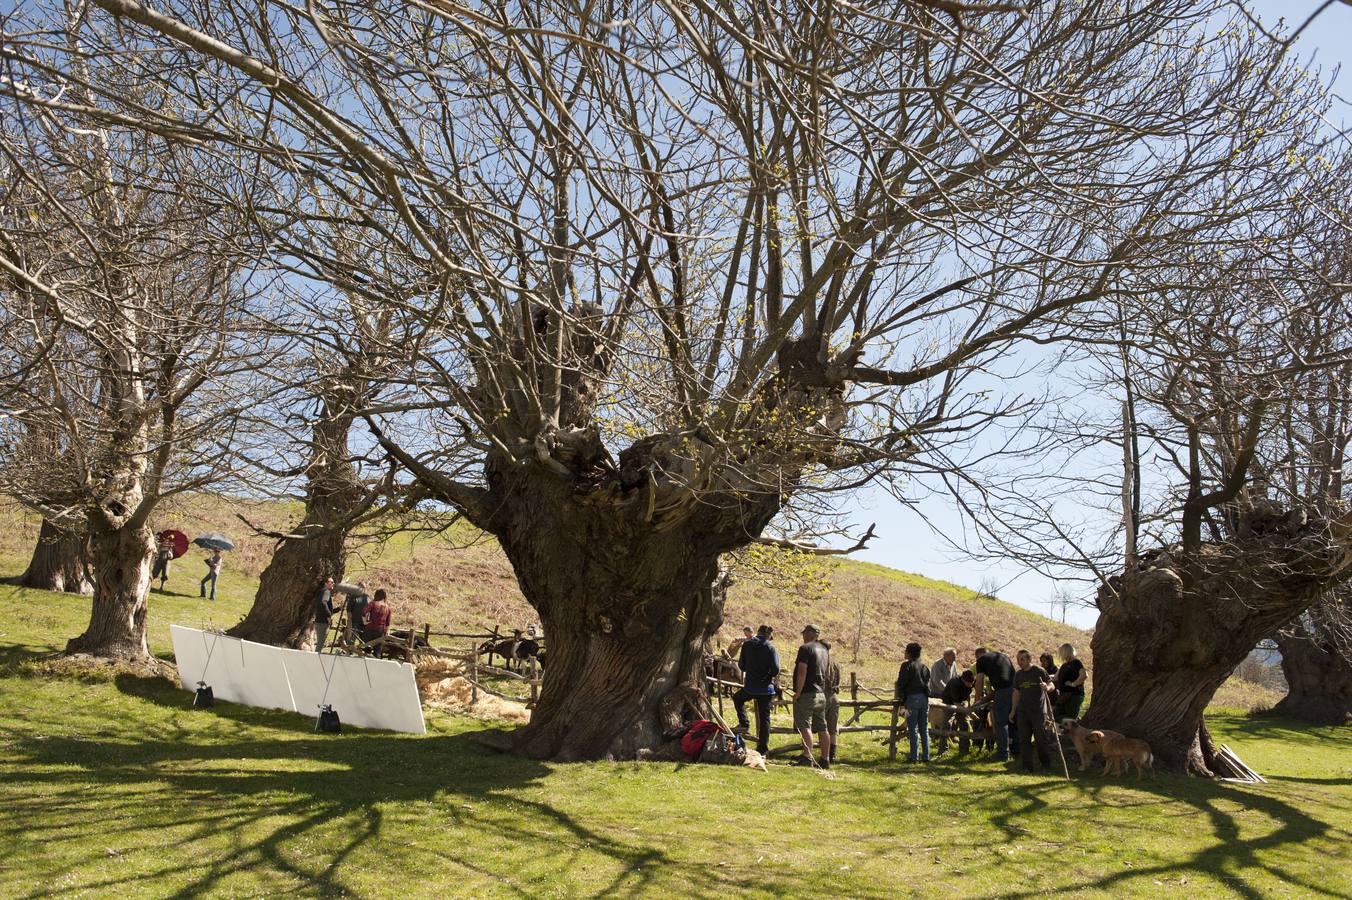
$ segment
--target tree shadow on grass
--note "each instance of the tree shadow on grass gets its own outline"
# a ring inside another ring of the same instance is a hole
[[[26,788],[11,814],[0,821],[0,843],[79,841],[93,863],[106,845],[136,846],[157,828],[173,828],[175,843],[203,848],[156,856],[151,866],[65,886],[83,890],[129,892],[178,885],[175,897],[241,889],[227,879],[258,876],[325,894],[361,892],[344,871],[362,850],[360,865],[370,874],[372,849],[395,845],[412,868],[389,864],[391,890],[420,876],[442,882],[472,879],[491,881],[495,893],[534,894],[523,882],[547,872],[593,880],[598,854],[615,867],[615,874],[597,894],[638,894],[655,889],[654,879],[677,866],[661,844],[608,835],[536,796],[535,786],[558,767],[493,752],[476,743],[474,731],[410,736],[357,728],[336,736],[314,734],[312,721],[298,715],[221,703],[208,710],[188,710],[190,696],[166,680],[122,675],[114,683],[123,694],[183,713],[149,734],[141,721],[114,723],[95,740],[25,731],[7,737],[5,758]],[[681,883],[703,893],[737,888],[736,878],[723,872],[682,870]],[[466,846],[441,839],[446,828],[472,831]],[[51,885],[34,883],[28,898],[48,895]]]
[[[1012,893],[1010,897],[1043,897],[1050,891],[1115,891],[1140,878],[1154,881],[1204,872],[1219,878],[1242,897],[1260,898],[1265,892],[1245,881],[1242,872],[1263,870],[1295,890],[1329,895],[1328,887],[1312,882],[1276,862],[1263,852],[1287,845],[1323,840],[1334,846],[1352,839],[1352,833],[1310,816],[1296,803],[1277,797],[1273,788],[1239,786],[1180,776],[1164,776],[1126,783],[1136,796],[1120,794],[1124,782],[1090,774],[1068,783],[1062,779],[1039,779],[1012,789],[1002,788],[1008,809],[992,817],[992,823],[1004,830],[1012,841],[1025,831],[1018,821],[1049,807],[1067,804],[1077,793],[1081,804],[1159,806],[1161,816],[1181,805],[1206,817],[1214,839],[1207,846],[1179,860],[1153,865],[1126,867],[1100,877],[1055,884],[1046,879],[1029,891]],[[1239,806],[1265,815],[1274,827],[1262,834],[1245,838],[1240,821],[1225,806]],[[1169,827],[1162,819],[1154,828]]]
[[[1231,715],[1220,717],[1208,717],[1208,721],[1221,720],[1226,734],[1241,735],[1246,738],[1262,740],[1277,739],[1307,740],[1311,734],[1317,734],[1321,741],[1330,741],[1352,748],[1352,725],[1320,725],[1266,711],[1244,715]]]
[[[1007,841],[1059,841],[1072,848],[1086,808],[1092,822],[1093,807],[1152,807],[1146,828],[1158,831],[1186,826],[1190,837],[1200,837],[1196,829],[1209,828],[1204,846],[1194,852],[1172,852],[1168,863],[1128,866],[1126,859],[1109,874],[1087,878],[1074,876],[1074,866],[1040,869],[1025,890],[1011,883],[1008,897],[1042,897],[1057,891],[1113,893],[1204,872],[1219,879],[1241,896],[1256,898],[1265,894],[1246,879],[1246,874],[1262,871],[1284,882],[1292,892],[1340,896],[1281,862],[1280,847],[1305,843],[1324,844],[1331,851],[1352,841],[1352,831],[1306,813],[1302,785],[1317,788],[1352,784],[1352,779],[1271,775],[1271,785],[1238,785],[1182,776],[1162,775],[1145,779],[1105,777],[1094,767],[1082,774],[1073,755],[1067,755],[1072,781],[1063,778],[1060,759],[1054,755],[1050,774],[1021,774],[1014,765],[996,762],[983,752],[958,758],[951,753],[920,767],[888,760],[881,753],[846,764],[884,776],[905,775],[933,780],[928,791],[943,791],[936,783],[961,775],[974,776],[955,785],[954,803],[992,809],[990,822],[1004,832]],[[1249,737],[1308,740],[1308,731],[1285,722],[1249,722]],[[1043,823],[1060,808],[1067,809],[1066,830],[1051,834],[1029,829],[1030,822]],[[979,787],[982,776],[998,779],[987,790]],[[1328,796],[1307,798],[1326,806]],[[1239,816],[1239,807],[1253,816]]]

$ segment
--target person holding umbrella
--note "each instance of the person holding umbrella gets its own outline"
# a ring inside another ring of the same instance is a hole
[[[214,601],[216,597],[216,585],[223,563],[222,551],[232,549],[234,545],[230,540],[223,535],[216,533],[211,533],[195,539],[193,543],[199,546],[213,551],[212,555],[205,559],[208,571],[199,584],[199,597],[207,598],[206,588],[209,581],[211,588],[210,599]]]
[[[169,572],[169,567],[174,554],[174,541],[171,533],[167,530],[159,535],[158,547],[151,574],[151,580],[159,578],[160,582],[159,589],[162,593],[165,589],[165,586]]]
[[[216,597],[216,584],[223,562],[221,550],[214,550],[211,556],[205,559],[208,570],[206,575],[202,579],[200,583],[200,597],[207,598],[206,587],[210,581],[210,599],[214,601]]]

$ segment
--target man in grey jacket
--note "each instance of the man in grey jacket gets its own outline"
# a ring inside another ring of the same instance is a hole
[[[930,668],[931,677],[928,686],[929,697],[940,698],[949,681],[960,673],[956,660],[956,649],[952,647],[943,649],[942,658],[934,663]]]

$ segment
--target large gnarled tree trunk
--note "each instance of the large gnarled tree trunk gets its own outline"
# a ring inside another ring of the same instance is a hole
[[[1331,586],[1350,574],[1349,524],[1267,513],[1248,517],[1236,538],[1224,544],[1203,544],[1199,553],[1188,557],[1178,547],[1143,555],[1137,565],[1103,585],[1098,596],[1100,615],[1092,642],[1095,669],[1093,701],[1084,721],[1087,725],[1112,729],[1148,741],[1161,769],[1211,776],[1211,748],[1202,715],[1213,694],[1259,641],[1286,625]]]
[[[493,450],[485,459],[486,490],[455,484],[416,460],[372,425],[378,441],[432,493],[457,506],[477,525],[496,536],[512,564],[524,596],[540,615],[549,647],[541,694],[528,725],[496,742],[505,749],[530,757],[569,760],[634,757],[642,751],[664,751],[691,713],[710,715],[700,682],[705,644],[721,624],[725,583],[717,567],[720,555],[754,542],[795,489],[797,478],[816,452],[830,453],[843,420],[842,384],[822,371],[823,339],[812,334],[781,347],[778,371],[744,412],[748,424],[735,442],[713,438],[700,429],[655,434],[636,440],[612,459],[590,417],[595,388],[584,365],[566,373],[560,425],[540,436],[526,459]],[[593,357],[580,337],[572,349],[584,361]]]
[[[1274,706],[1274,712],[1321,724],[1352,724],[1352,664],[1332,643],[1322,640],[1303,625],[1297,623],[1278,634],[1276,642],[1281,655],[1281,666],[1288,685],[1288,694]]]
[[[96,500],[86,511],[89,554],[94,584],[89,625],[83,633],[67,642],[66,654],[88,654],[109,659],[137,663],[150,663],[146,632],[151,565],[156,543],[147,522],[159,495],[146,489],[152,460],[146,423],[137,413],[144,401],[143,386],[133,380],[130,384],[112,383],[106,403],[119,415],[112,422],[106,443],[91,474],[91,482],[100,489]],[[165,444],[153,453],[155,468],[151,482],[156,482],[169,457],[171,445]],[[140,364],[130,352],[121,358],[129,368]],[[134,402],[121,402],[126,397],[134,398]]]
[[[578,495],[554,473],[512,464],[514,472],[495,472],[493,493],[517,500],[497,521],[497,535],[517,574],[524,595],[540,615],[550,651],[540,698],[528,725],[509,736],[507,748],[530,757],[569,760],[633,757],[642,750],[658,748],[677,733],[686,703],[700,709],[702,660],[707,641],[721,625],[725,582],[718,569],[719,556],[761,530],[774,512],[774,499],[766,498],[737,507],[706,495],[693,511],[661,513],[653,484],[631,490],[627,498],[602,489],[592,498]]]
[[[307,470],[308,486],[304,518],[291,534],[281,537],[268,566],[263,570],[252,607],[244,619],[227,633],[247,640],[295,648],[307,648],[313,645],[314,601],[320,582],[328,576],[341,581],[345,566],[347,534],[353,518],[363,504],[363,490],[349,458],[348,441],[352,418],[346,414],[334,418],[324,417],[313,429],[313,458]]]
[[[88,570],[87,540],[84,534],[60,528],[44,517],[41,524],[39,536],[28,567],[18,580],[20,586],[48,591],[87,594],[93,590]]]

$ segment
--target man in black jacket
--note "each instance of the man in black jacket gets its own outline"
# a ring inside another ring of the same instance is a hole
[[[987,652],[985,646],[976,649],[974,670],[976,677],[976,695],[980,700],[991,694],[994,698],[993,725],[998,760],[1005,761],[1009,760],[1011,735],[1008,721],[1012,710],[1014,667],[1008,655],[998,651]]]
[[[975,677],[970,669],[948,680],[941,694],[941,702],[947,706],[961,707],[966,705],[971,699]],[[943,754],[947,748],[950,722],[963,732],[970,731],[971,719],[969,712],[960,711],[954,714],[942,716],[943,726],[940,731],[938,753]],[[966,754],[969,748],[969,737],[959,736],[959,754]]]
[[[745,641],[741,646],[739,664],[743,674],[743,687],[734,694],[733,700],[738,719],[738,729],[745,733],[749,727],[745,705],[748,699],[755,702],[757,726],[757,750],[764,755],[768,752],[771,707],[776,691],[774,683],[780,672],[780,663],[777,651],[772,641],[774,629],[764,624],[759,627],[755,637]]]

